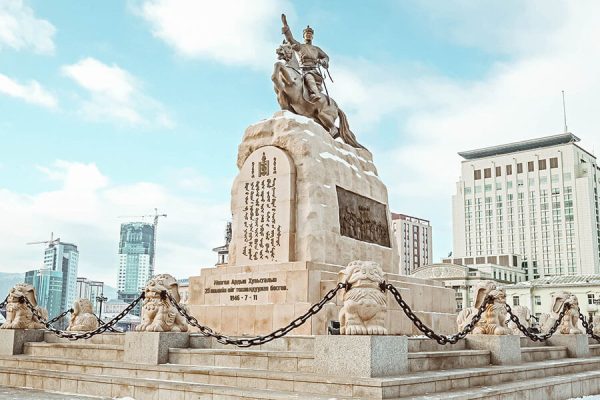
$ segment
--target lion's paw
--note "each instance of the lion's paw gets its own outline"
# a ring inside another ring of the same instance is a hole
[[[367,327],[367,334],[372,335],[386,335],[387,333],[387,329],[379,325],[371,325]]]
[[[345,327],[345,334],[350,335],[363,335],[367,334],[367,328],[361,325],[350,325]]]

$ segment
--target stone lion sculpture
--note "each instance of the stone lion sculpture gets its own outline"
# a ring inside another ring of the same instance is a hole
[[[492,304],[488,304],[479,321],[471,333],[476,334],[499,335],[509,335],[514,332],[506,326],[506,318],[507,314],[506,307],[506,297],[505,290],[497,286],[495,282],[491,281],[481,281],[473,287],[474,301],[474,307],[468,308],[461,311],[457,317],[457,322],[459,329],[463,329],[467,324],[471,322],[488,295],[492,296],[494,300]]]
[[[551,312],[548,314],[542,314],[540,317],[541,330],[545,333],[549,332],[558,319],[564,305],[569,305],[569,308],[566,312],[556,332],[559,334],[581,334],[583,333],[578,327],[580,310],[579,312],[578,298],[570,292],[563,291],[552,294],[552,303]]]
[[[594,315],[592,321],[593,331],[592,331],[594,335],[600,335],[600,315]]]
[[[10,291],[8,296],[6,308],[6,322],[0,326],[0,329],[41,329],[45,328],[44,323],[34,316],[28,305],[20,298],[26,297],[36,310],[39,315],[46,321],[48,318],[48,313],[46,309],[38,306],[34,288],[31,284],[19,283],[14,286]]]
[[[384,282],[384,277],[382,269],[376,262],[366,261],[352,261],[346,268],[339,273],[340,281],[350,285],[350,289],[345,292],[343,297],[344,303],[339,313],[340,329],[340,334],[353,335],[383,335],[387,334],[385,323],[387,301],[385,293],[380,288],[380,284]]]
[[[187,332],[188,328],[187,323],[177,310],[171,303],[168,298],[160,296],[163,291],[168,291],[175,300],[179,303],[180,299],[177,280],[172,276],[168,274],[161,274],[154,277],[146,284],[144,292],[145,296],[142,308],[142,323],[136,327],[136,331],[165,332]]]
[[[92,331],[98,327],[98,321],[93,312],[93,306],[90,300],[83,298],[76,300],[73,304],[73,311],[71,315],[69,326],[67,328],[68,331]]]
[[[537,323],[533,317],[532,318],[531,312],[528,307],[519,305],[511,307],[512,312],[519,320],[522,325],[526,328],[531,328],[533,329],[537,327]],[[514,322],[509,319],[507,314],[507,325],[509,329],[511,329],[514,335],[524,335]]]

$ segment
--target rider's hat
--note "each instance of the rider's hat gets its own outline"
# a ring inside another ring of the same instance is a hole
[[[314,34],[314,30],[308,25],[307,26],[303,31],[303,35],[307,33],[305,32],[309,32]]]

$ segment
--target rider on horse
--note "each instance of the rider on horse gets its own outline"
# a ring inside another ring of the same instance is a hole
[[[284,15],[282,16],[283,26],[282,31],[287,41],[292,47],[292,49],[298,53],[300,61],[300,66],[305,86],[308,90],[309,94],[309,101],[314,102],[320,99],[321,95],[321,88],[323,84],[324,78],[320,73],[319,64],[327,70],[329,62],[329,58],[325,52],[316,46],[312,45],[314,30],[309,26],[303,30],[304,44],[300,43],[294,39]]]

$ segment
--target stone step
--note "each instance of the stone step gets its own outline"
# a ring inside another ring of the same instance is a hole
[[[36,375],[30,371],[51,371],[57,373],[77,373],[89,378],[104,377],[124,379],[141,379],[145,381],[158,380],[230,386],[241,390],[262,388],[294,392],[296,397],[305,398],[310,393],[338,398],[345,396],[352,396],[363,399],[373,399],[406,397],[410,398],[432,393],[473,388],[481,386],[495,386],[508,382],[517,382],[546,377],[600,370],[600,358],[553,360],[530,363],[514,366],[492,366],[445,371],[420,372],[396,377],[384,378],[360,378],[323,376],[315,374],[214,367],[201,367],[178,365],[145,365],[100,361],[72,360],[45,357],[37,358],[22,356],[0,356],[0,367],[13,371]],[[272,397],[254,397],[259,399]],[[3,381],[0,375],[0,386]]]
[[[237,349],[169,349],[169,363],[176,364],[202,366],[211,366],[235,368],[244,368],[260,370],[295,372],[312,372],[314,364],[314,357],[312,352],[273,351]]]
[[[124,353],[123,346],[118,345],[81,343],[77,342],[61,343],[54,343],[36,342],[24,344],[24,354],[35,357],[43,356],[79,360],[123,361],[123,357]]]
[[[417,372],[454,369],[488,366],[491,364],[490,357],[490,352],[487,350],[452,350],[450,351],[438,351],[428,352],[408,353],[409,369],[410,372]]]
[[[408,337],[408,353],[427,352],[437,351],[456,350],[462,350],[466,349],[466,342],[463,340],[458,341],[456,344],[452,344],[440,345],[434,340],[428,338],[422,337]]]
[[[11,370],[0,366],[0,386],[17,387],[24,387],[84,395],[105,397],[109,394],[113,397],[131,397],[137,400],[190,399],[234,400],[239,399],[248,400],[265,399],[276,400],[299,399],[297,392],[302,393],[302,388],[296,391],[284,391],[273,388],[256,389],[231,387],[223,385],[199,383],[169,380],[145,379],[126,377],[94,376],[80,373],[39,370]],[[331,400],[331,395],[303,393],[301,398],[309,400]],[[341,400],[356,398],[351,394],[352,387],[348,386],[349,396],[335,396]]]
[[[78,339],[77,342],[80,343],[103,344],[124,345],[125,337],[125,333],[105,333],[96,335],[89,339]],[[57,336],[51,332],[45,332],[44,337],[44,341],[47,343],[74,343],[67,338],[61,338]]]
[[[527,347],[521,348],[521,356],[522,362],[529,362],[547,360],[568,358],[567,350],[566,346],[544,346],[542,347]]]
[[[589,347],[591,356],[600,356],[600,344],[590,344]]]
[[[439,393],[427,394],[423,396],[412,396],[397,397],[396,400],[445,400],[449,399],[456,400],[493,400],[524,399],[563,400],[590,395],[598,394],[600,390],[600,371],[587,371],[577,373],[518,381],[514,381],[488,386]]]
[[[262,345],[252,347],[252,349],[256,349],[270,351],[291,351],[312,352],[314,349],[314,336],[308,335],[288,335],[281,338],[278,338]],[[236,346],[219,343],[213,338],[204,336],[200,334],[190,334],[190,348],[197,348],[232,349],[236,348]]]
[[[544,341],[533,341],[527,337],[521,335],[520,340],[520,346],[521,348],[530,347],[542,347],[546,346],[546,342]]]

